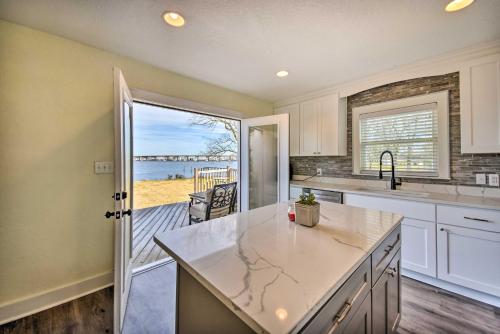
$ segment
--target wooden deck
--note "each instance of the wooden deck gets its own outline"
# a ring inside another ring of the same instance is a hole
[[[133,222],[133,260],[132,258],[133,269],[168,257],[167,253],[156,244],[153,239],[154,234],[165,231],[177,229],[188,225],[188,202],[177,203],[135,210],[134,209]]]

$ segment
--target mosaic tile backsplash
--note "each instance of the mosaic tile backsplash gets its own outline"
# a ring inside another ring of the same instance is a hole
[[[369,179],[376,179],[376,177],[368,176],[352,176],[352,108],[392,100],[447,90],[449,91],[450,121],[450,156],[451,180],[440,180],[420,178],[403,178],[403,182],[451,184],[456,185],[475,185],[475,173],[495,173],[500,174],[500,154],[460,154],[460,127],[459,72],[444,75],[420,78],[397,82],[367,90],[348,97],[347,106],[347,120],[348,124],[347,135],[347,155],[340,157],[333,156],[321,157],[290,157],[294,175],[314,175],[317,168],[322,168],[323,176],[348,178]]]

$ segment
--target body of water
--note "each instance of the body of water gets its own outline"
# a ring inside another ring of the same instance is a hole
[[[182,175],[186,178],[192,178],[194,174],[193,172],[194,168],[212,167],[225,168],[229,166],[233,168],[237,168],[237,161],[231,161],[209,162],[203,161],[133,161],[134,172],[134,181],[151,180],[161,180],[168,179],[170,174],[174,179],[176,174]]]

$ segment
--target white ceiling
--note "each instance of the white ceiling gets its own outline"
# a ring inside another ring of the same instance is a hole
[[[246,0],[173,0],[0,0],[0,18],[29,26],[140,60],[188,76],[267,100],[274,101],[313,91],[453,50],[482,42],[500,38],[500,0],[478,0],[465,10],[450,14],[443,10],[447,0]],[[186,18],[186,26],[180,29],[167,26],[163,23],[161,15],[165,10],[178,11]],[[291,75],[282,79],[275,77],[275,71],[287,69]]]

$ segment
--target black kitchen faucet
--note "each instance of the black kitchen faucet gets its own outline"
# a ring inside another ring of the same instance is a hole
[[[388,150],[386,150],[381,153],[380,158],[379,178],[379,179],[383,179],[382,162],[383,157],[387,152],[390,156],[391,160],[391,190],[396,190],[396,186],[401,184],[401,182],[397,182],[395,176],[395,171],[394,160],[392,152]]]

